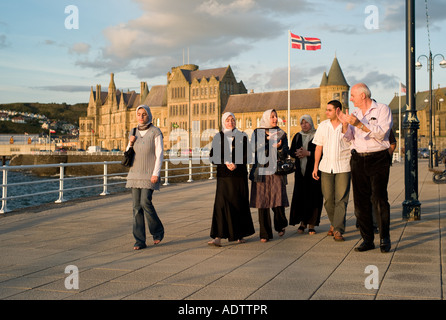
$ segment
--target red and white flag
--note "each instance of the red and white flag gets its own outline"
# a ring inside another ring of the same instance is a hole
[[[309,37],[304,37],[296,35],[290,32],[291,40],[291,47],[295,49],[306,50],[317,50],[321,49],[321,41],[319,38]]]
[[[404,84],[400,83],[401,87],[401,91],[402,93],[406,93],[406,86]]]

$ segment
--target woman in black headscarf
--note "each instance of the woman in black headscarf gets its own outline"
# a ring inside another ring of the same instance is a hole
[[[222,117],[222,131],[216,134],[213,140],[210,155],[211,162],[217,165],[217,184],[210,235],[214,239],[208,242],[209,245],[221,246],[221,239],[228,239],[228,241],[237,241],[241,243],[245,242],[244,238],[255,233],[249,205],[249,197],[247,173],[247,164],[250,158],[250,147],[248,141],[248,136],[244,133],[236,129],[235,120],[235,116],[229,112],[225,112]]]

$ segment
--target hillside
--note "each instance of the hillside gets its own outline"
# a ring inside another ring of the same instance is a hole
[[[79,121],[79,117],[87,116],[87,103],[80,103],[71,105],[64,103],[60,104],[54,103],[45,104],[39,103],[10,103],[8,104],[0,104],[0,110],[4,109],[7,110],[12,110],[37,114],[45,115],[48,119],[53,120],[63,120],[68,122],[74,124],[78,125]]]
[[[51,121],[65,121],[77,126],[79,125],[79,117],[87,116],[87,103],[80,103],[72,105],[64,103],[61,104],[53,103],[44,104],[40,103],[10,103],[6,104],[0,104],[0,110],[7,110],[37,114],[44,115]],[[38,133],[42,132],[41,125],[38,121],[30,121],[25,124],[13,123],[8,121],[0,122],[0,133]]]

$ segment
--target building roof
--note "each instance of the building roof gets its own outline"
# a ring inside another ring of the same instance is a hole
[[[263,112],[269,109],[284,110],[288,110],[288,91],[274,91],[276,92],[257,93],[253,93],[233,95],[230,96],[225,108],[222,112],[244,113],[245,112]],[[320,108],[320,88],[313,88],[311,89],[290,90],[290,109]]]
[[[167,85],[158,85],[152,87],[143,103],[150,107],[162,107],[167,106]]]
[[[195,79],[196,79],[200,82],[203,78],[207,79],[208,82],[213,75],[217,80],[221,80],[224,76],[227,70],[227,66],[222,68],[218,68],[203,70],[196,70],[194,71],[185,69],[181,69],[181,71],[186,79],[190,84]]]
[[[328,74],[326,85],[330,86],[331,85],[336,85],[349,86],[345,78],[337,58],[335,57],[334,59],[331,67]]]

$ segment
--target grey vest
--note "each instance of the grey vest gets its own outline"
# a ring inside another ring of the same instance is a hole
[[[155,139],[157,136],[162,134],[159,128],[151,125],[144,137],[141,136],[139,130],[136,130],[136,140],[133,146],[135,152],[135,156],[133,165],[130,169],[127,178],[126,188],[141,188],[159,190],[160,186],[160,178],[156,184],[152,184],[150,180],[153,172],[156,160],[155,149]],[[132,130],[130,134],[134,131]]]

